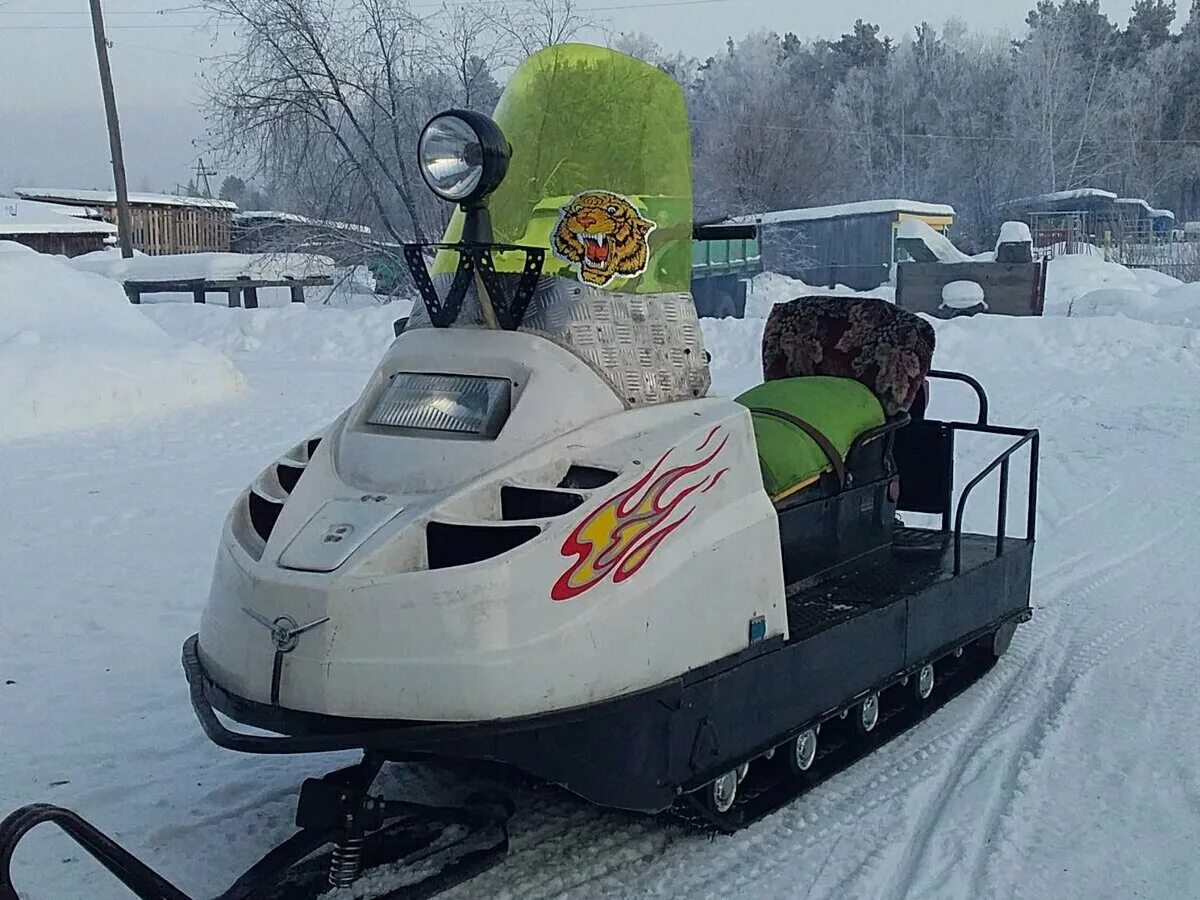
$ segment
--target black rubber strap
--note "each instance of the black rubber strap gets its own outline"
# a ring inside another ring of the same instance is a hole
[[[774,418],[788,423],[802,430],[816,443],[829,459],[838,480],[839,485],[844,487],[846,470],[844,460],[840,452],[824,434],[812,424],[798,417],[786,412],[774,409],[757,407],[749,407],[750,414],[758,414]]]

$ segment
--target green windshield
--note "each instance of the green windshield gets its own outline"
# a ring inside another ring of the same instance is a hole
[[[643,293],[690,290],[692,211],[691,154],[689,124],[682,91],[674,79],[654,67],[616,51],[588,45],[570,44],[548,48],[529,58],[514,72],[493,115],[512,146],[512,159],[506,179],[490,201],[496,242],[546,248],[544,272],[619,291]],[[519,273],[525,264],[523,253],[497,254],[497,269]],[[441,252],[434,266],[435,273],[451,272],[458,259],[452,252]],[[462,213],[457,211],[451,221],[444,240],[456,242],[461,235]]]

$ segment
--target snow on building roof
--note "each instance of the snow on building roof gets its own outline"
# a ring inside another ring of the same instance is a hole
[[[16,198],[0,197],[0,234],[68,233],[73,234],[92,233],[115,234],[118,228],[110,223],[64,213],[64,207]]]
[[[952,217],[957,214],[952,206],[900,199],[883,199],[817,207],[774,211],[756,215],[740,216],[727,221],[734,224],[765,224],[820,220],[871,215],[907,213],[915,215]]]
[[[15,193],[23,199],[78,204],[112,205],[116,203],[116,191],[102,190],[87,190],[44,188],[16,188]],[[207,208],[237,210],[236,204],[229,201],[154,193],[129,193],[128,197],[130,204],[172,206],[195,206]]]
[[[1100,189],[1090,188],[1052,192],[1006,201],[1005,206],[1025,206],[1043,203],[1052,203],[1071,200],[1099,199],[1117,201],[1117,194]]]
[[[1125,205],[1138,206],[1142,208],[1148,217],[1153,218],[1166,218],[1174,220],[1175,216],[1173,212],[1169,210],[1153,208],[1146,199],[1138,198],[1117,198],[1114,203]]]
[[[364,234],[371,234],[371,228],[359,224],[329,220],[320,220],[297,214],[285,212],[268,210],[251,210],[234,213],[234,220],[238,222],[253,222],[257,220],[272,222],[284,222],[334,230],[351,231]]]
[[[1114,202],[1119,205],[1134,206],[1139,206],[1149,215],[1151,209],[1150,205],[1145,199],[1139,198],[1117,198]]]

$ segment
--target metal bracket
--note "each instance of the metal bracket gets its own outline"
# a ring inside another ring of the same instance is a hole
[[[546,251],[542,248],[503,244],[439,243],[411,243],[404,246],[405,261],[429,312],[431,322],[436,327],[448,327],[456,322],[474,273],[478,273],[495,309],[498,323],[505,330],[516,330],[521,326],[526,310],[534,295],[544,264]],[[445,299],[439,297],[428,270],[424,250],[432,249],[458,252],[458,264],[453,281]],[[522,251],[525,255],[525,264],[513,295],[509,297],[503,281],[496,269],[493,252]]]

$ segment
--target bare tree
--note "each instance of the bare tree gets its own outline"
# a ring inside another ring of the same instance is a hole
[[[595,23],[584,15],[575,0],[513,0],[513,2],[500,5],[493,14],[496,27],[508,37],[522,56],[528,56],[543,48],[569,42]]]

